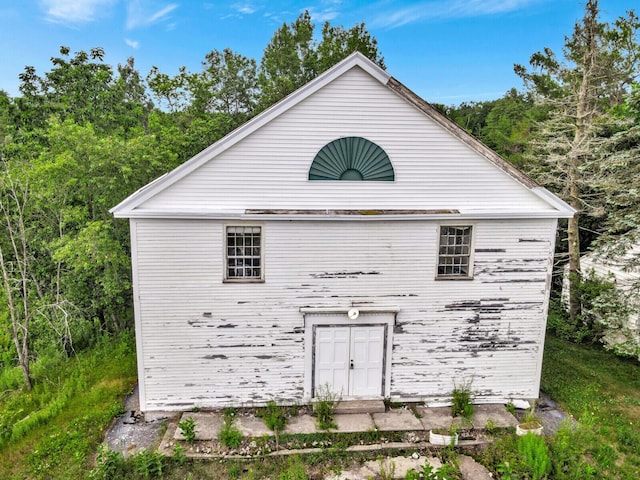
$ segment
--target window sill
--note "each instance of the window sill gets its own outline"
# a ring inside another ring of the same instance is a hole
[[[437,281],[470,281],[474,279],[474,277],[472,276],[439,276],[435,277],[436,282]]]
[[[259,283],[265,283],[265,279],[223,279],[223,283],[234,284]]]

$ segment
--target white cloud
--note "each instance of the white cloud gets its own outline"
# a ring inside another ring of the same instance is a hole
[[[332,20],[338,16],[339,12],[335,10],[329,9],[324,9],[320,11],[316,11],[313,7],[308,7],[302,10],[308,10],[311,16],[313,21],[320,23],[324,23],[324,22]]]
[[[242,14],[252,14],[256,12],[257,11],[255,7],[247,3],[242,3],[244,4],[235,4],[231,5],[231,8]]]
[[[408,24],[427,20],[442,19],[465,18],[506,13],[523,9],[531,5],[546,0],[438,0],[434,1],[424,1],[393,11],[386,11],[378,14],[371,23],[372,26],[394,28]]]
[[[135,49],[138,49],[139,47],[139,42],[135,40],[130,40],[132,39],[125,38],[125,43],[129,46]]]
[[[167,18],[178,6],[178,4],[172,3],[162,6],[163,7],[156,6],[157,2],[152,2],[141,0],[132,0],[128,2],[127,13],[126,28],[130,30],[135,28],[146,27],[159,22]]]
[[[40,0],[40,6],[45,11],[46,19],[51,22],[67,24],[88,23],[94,21],[105,12],[105,9],[118,1],[116,0]]]

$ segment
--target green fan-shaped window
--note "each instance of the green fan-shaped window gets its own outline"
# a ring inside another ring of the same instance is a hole
[[[315,157],[309,171],[309,180],[336,180],[359,181],[393,181],[395,177],[393,167],[386,152],[380,147],[374,143],[361,137],[345,137],[333,141],[323,147]]]

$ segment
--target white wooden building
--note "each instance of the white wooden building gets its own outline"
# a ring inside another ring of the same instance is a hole
[[[449,399],[454,384],[470,380],[479,403],[538,397],[557,219],[573,216],[573,210],[446,118],[371,61],[357,52],[169,173],[136,192],[111,210],[117,218],[130,218],[134,296],[141,409],[145,411],[259,405],[273,399],[284,405],[309,401],[320,386],[327,385],[344,398],[389,398],[395,401],[443,402]]]
[[[581,256],[580,263],[582,276],[587,279],[591,274],[598,278],[613,283],[631,310],[625,327],[633,332],[640,333],[640,300],[639,296],[640,276],[640,244],[636,243],[626,247],[620,241],[606,248],[590,251]],[[564,271],[562,297],[564,305],[568,307],[569,278],[567,265]],[[614,342],[615,338],[609,339]]]

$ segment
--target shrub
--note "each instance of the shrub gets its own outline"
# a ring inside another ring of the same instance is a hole
[[[582,305],[582,313],[573,322],[569,319],[559,299],[552,300],[548,317],[548,330],[554,333],[561,338],[575,343],[590,342],[601,342],[606,349],[614,351],[617,355],[635,358],[640,360],[640,335],[628,328],[627,322],[630,314],[633,309],[629,298],[620,292],[613,283],[596,277],[593,272],[584,277],[579,285]]]

